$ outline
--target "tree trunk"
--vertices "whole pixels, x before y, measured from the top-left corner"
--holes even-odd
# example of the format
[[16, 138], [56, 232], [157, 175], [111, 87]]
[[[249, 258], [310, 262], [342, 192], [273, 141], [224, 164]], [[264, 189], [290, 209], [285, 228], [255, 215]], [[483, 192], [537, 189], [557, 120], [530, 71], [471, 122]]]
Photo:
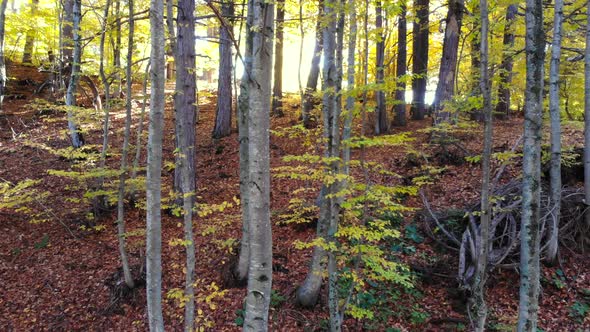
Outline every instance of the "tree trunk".
[[285, 10], [285, 0], [278, 0], [276, 6], [276, 13], [275, 50], [274, 75], [274, 81], [272, 100], [272, 114], [275, 116], [284, 116], [282, 99], [283, 97], [282, 90], [282, 82], [283, 60], [283, 48], [284, 38], [283, 38]]
[[117, 216], [118, 242], [125, 282], [129, 288], [133, 288], [134, 284], [129, 265], [125, 243], [125, 229], [124, 210], [125, 184], [128, 174], [128, 155], [131, 126], [132, 101], [131, 96], [132, 74], [133, 38], [134, 29], [133, 10], [133, 0], [129, 0], [129, 30], [128, 43], [127, 66], [127, 84], [126, 111], [124, 137], [122, 151], [118, 193]]
[[244, 56], [244, 65], [245, 67], [240, 85], [240, 95], [238, 101], [239, 146], [240, 182], [240, 198], [242, 213], [242, 238], [240, 244], [240, 249], [238, 263], [234, 272], [237, 281], [241, 284], [247, 280], [249, 263], [250, 243], [249, 230], [250, 220], [249, 201], [250, 201], [248, 188], [250, 172], [249, 167], [249, 155], [248, 148], [249, 144], [248, 133], [249, 101], [249, 82], [252, 71], [252, 62], [253, 34], [251, 30], [253, 23], [253, 1], [248, 1], [248, 8], [246, 22], [246, 40]]
[[162, 311], [162, 293], [161, 286], [162, 282], [161, 245], [162, 240], [161, 217], [161, 185], [162, 151], [165, 97], [165, 56], [164, 47], [165, 43], [164, 34], [164, 8], [162, 0], [151, 0], [150, 7], [150, 19], [151, 63], [152, 67], [150, 75], [151, 79], [150, 118], [148, 145], [148, 151], [146, 189], [146, 203], [147, 207], [146, 220], [147, 225], [146, 232], [146, 276], [147, 310], [150, 332], [164, 332], [164, 325]]
[[406, 126], [406, 107], [405, 96], [406, 84], [405, 77], [407, 73], [407, 30], [406, 13], [407, 11], [405, 2], [400, 2], [400, 12], [398, 24], [398, 53], [396, 67], [396, 86], [395, 99], [397, 103], [395, 106], [394, 126]]
[[268, 313], [270, 305], [272, 280], [272, 234], [270, 220], [270, 167], [269, 144], [271, 83], [272, 52], [274, 9], [274, 5], [263, 0], [254, 0], [253, 9], [252, 71], [249, 83], [249, 101], [248, 128], [249, 144], [248, 148], [250, 173], [248, 187], [250, 200], [249, 205], [250, 224], [249, 228], [250, 252], [248, 276], [248, 285], [244, 325], [244, 331], [268, 331]]
[[115, 17], [116, 21], [115, 26], [115, 38], [113, 50], [113, 61], [115, 70], [114, 73], [114, 94], [115, 98], [121, 98], [122, 90], [121, 67], [122, 69], [121, 60], [122, 41], [121, 12], [121, 0], [115, 0]]
[[561, 46], [562, 34], [563, 10], [564, 5], [563, 0], [555, 0], [554, 15], [554, 26], [550, 66], [549, 89], [549, 102], [551, 125], [551, 151], [550, 174], [550, 180], [551, 202], [553, 206], [551, 209], [553, 211], [551, 221], [548, 226], [549, 241], [546, 251], [546, 259], [553, 264], [557, 261], [558, 245], [558, 235], [561, 212], [560, 214], [561, 205], [561, 126], [560, 106], [559, 85]]
[[[474, 32], [471, 38], [470, 43], [471, 71], [470, 75], [472, 79], [470, 83], [471, 87], [470, 96], [478, 96], [482, 95], [481, 88], [481, 61], [480, 57], [481, 47], [481, 35], [475, 31], [481, 30], [480, 22], [481, 16], [479, 4], [470, 3], [475, 7], [470, 9], [474, 16], [476, 15], [480, 17], [474, 17], [473, 21], [471, 25]], [[485, 121], [485, 110], [477, 106], [470, 109], [470, 116], [472, 120], [480, 122]]]
[[482, 178], [480, 230], [479, 238], [479, 246], [477, 246], [477, 260], [472, 299], [473, 308], [470, 308], [475, 315], [475, 331], [480, 332], [485, 331], [485, 326], [487, 315], [487, 307], [485, 299], [485, 286], [487, 279], [488, 256], [490, 251], [490, 229], [492, 214], [490, 199], [491, 156], [492, 154], [493, 134], [491, 92], [491, 85], [488, 68], [489, 58], [489, 22], [488, 5], [487, 0], [480, 0], [481, 32], [480, 37], [480, 54], [479, 59], [480, 63], [480, 90], [483, 95], [484, 137], [484, 144], [482, 156]]
[[540, 289], [540, 186], [541, 181], [540, 174], [541, 137], [543, 104], [543, 84], [545, 36], [543, 29], [543, 5], [541, 0], [527, 0], [526, 13], [526, 81], [523, 161], [523, 183], [520, 250], [520, 282], [518, 331], [536, 331], [537, 326], [538, 300]]
[[[176, 86], [177, 92], [175, 96], [176, 136], [177, 148], [179, 152], [176, 156], [177, 169], [180, 174], [180, 191], [183, 209], [186, 258], [185, 287], [185, 295], [187, 299], [185, 303], [185, 315], [184, 328], [186, 332], [191, 332], [194, 328], [194, 319], [195, 303], [193, 286], [195, 269], [195, 247], [193, 235], [192, 211], [195, 199], [195, 176], [196, 164], [195, 160], [196, 146], [195, 119], [196, 109], [195, 40], [194, 36], [195, 26], [194, 14], [195, 8], [195, 0], [179, 0], [177, 14], [176, 71]], [[231, 75], [228, 81], [231, 92]], [[229, 56], [231, 61], [231, 50]]]
[[[111, 2], [110, 0], [106, 0], [104, 14], [101, 28], [102, 30], [99, 45], [99, 54], [100, 58], [99, 63], [99, 75], [104, 88], [105, 101], [105, 105], [103, 109], [104, 114], [103, 127], [103, 141], [99, 168], [104, 169], [106, 165], [106, 160], [108, 148], [109, 136], [110, 108], [110, 83], [107, 77], [104, 64], [105, 60], [105, 50], [106, 28], [108, 24], [108, 20]], [[103, 187], [104, 178], [102, 175], [98, 180], [98, 188], [102, 189]], [[102, 197], [98, 198], [103, 201], [106, 197]]]
[[3, 112], [3, 101], [7, 79], [4, 50], [5, 23], [5, 13], [7, 5], [7, 0], [1, 0], [0, 3], [0, 114], [4, 113]]
[[429, 32], [429, 0], [415, 0], [416, 19], [413, 26], [413, 52], [412, 75], [413, 73], [412, 84], [413, 98], [411, 111], [413, 120], [423, 120], [426, 112], [425, 99], [427, 78], [428, 62]]
[[72, 23], [73, 31], [73, 58], [70, 78], [66, 94], [66, 106], [69, 106], [67, 111], [68, 127], [70, 134], [72, 146], [75, 148], [81, 147], [84, 143], [82, 135], [78, 130], [78, 126], [74, 117], [74, 108], [76, 105], [76, 87], [79, 80], [80, 73], [81, 51], [80, 22], [81, 20], [81, 0], [74, 0], [72, 12], [73, 25]]
[[[347, 90], [346, 107], [342, 139], [345, 142], [349, 142], [351, 138], [354, 112], [356, 101], [356, 96], [353, 92], [355, 85], [355, 57], [357, 33], [356, 10], [354, 0], [348, 0], [349, 12], [349, 32], [347, 62]], [[343, 149], [343, 173], [349, 176], [350, 149], [350, 145], [346, 143]]]
[[[148, 83], [150, 66], [151, 62], [149, 60], [146, 66], [142, 88], [142, 92], [143, 98], [142, 105], [140, 113], [140, 118], [138, 122], [137, 129], [135, 151], [135, 155], [132, 168], [131, 179], [136, 179], [137, 173], [139, 166], [139, 161], [141, 154], [142, 147], [141, 141], [143, 133], [144, 122], [146, 106], [147, 102], [147, 87]], [[135, 192], [135, 188], [132, 188], [132, 194], [136, 193]]]
[[[218, 85], [217, 96], [217, 109], [216, 113], [215, 126], [212, 134], [213, 138], [221, 138], [231, 135], [232, 99], [231, 77], [232, 69], [232, 44], [230, 27], [222, 24], [220, 31], [219, 56], [220, 56]], [[233, 16], [233, 6], [231, 2], [225, 1], [221, 5], [221, 12], [223, 17], [229, 17]]]
[[319, 77], [319, 66], [323, 48], [323, 35], [321, 25], [321, 19], [323, 15], [323, 0], [319, 0], [318, 8], [318, 18], [316, 26], [316, 38], [313, 57], [304, 94], [302, 118], [303, 124], [306, 128], [310, 128], [312, 119], [311, 114], [314, 107], [314, 94], [317, 88], [317, 84]]
[[[73, 44], [74, 40], [73, 31], [73, 16], [74, 0], [64, 0], [63, 5], [63, 12], [61, 18], [60, 41], [60, 57], [61, 57], [59, 74], [60, 76], [60, 82], [64, 82], [64, 77], [71, 73], [71, 67], [73, 60]], [[62, 84], [59, 88], [63, 88]]]
[[[176, 60], [176, 37], [174, 25], [174, 12], [175, 0], [166, 0], [166, 24], [168, 36], [168, 47], [166, 50], [166, 56]], [[172, 80], [174, 77], [174, 71], [173, 69], [174, 65], [174, 61], [166, 61], [166, 80]]]
[[[585, 139], [584, 152], [584, 183], [585, 201], [587, 205], [590, 205], [590, 4], [587, 10], [587, 18], [588, 22], [586, 28], [586, 39], [585, 60], [585, 65], [584, 69], [585, 73], [584, 100], [584, 112], [585, 126], [584, 135]], [[587, 229], [590, 229], [590, 209], [587, 208], [585, 218]]]
[[388, 127], [387, 114], [385, 104], [384, 79], [384, 60], [385, 42], [382, 30], [383, 26], [382, 5], [381, 1], [376, 1], [376, 28], [378, 32], [378, 40], [376, 44], [376, 82], [377, 86], [376, 97], [376, 101], [377, 105], [375, 110], [376, 114], [375, 121], [375, 135], [384, 134], [388, 132]]
[[35, 18], [39, 2], [39, 0], [31, 0], [31, 15], [32, 19], [31, 22], [34, 25], [30, 25], [27, 31], [25, 39], [25, 44], [23, 53], [22, 64], [32, 64], [32, 57], [35, 39], [36, 33], [36, 28], [34, 24], [37, 18]]
[[450, 122], [452, 113], [450, 109], [445, 107], [445, 103], [451, 100], [454, 94], [457, 65], [457, 59], [464, 6], [464, 0], [449, 0], [449, 8], [446, 23], [445, 34], [440, 68], [439, 73], [439, 79], [433, 106], [435, 112], [434, 117], [434, 124], [438, 125], [444, 122]]
[[514, 33], [514, 24], [518, 8], [516, 4], [514, 4], [509, 6], [507, 10], [503, 41], [503, 57], [499, 72], [500, 80], [498, 90], [498, 102], [495, 111], [500, 117], [507, 117], [510, 112], [511, 84], [512, 78], [513, 58], [512, 49], [514, 45], [515, 36]]

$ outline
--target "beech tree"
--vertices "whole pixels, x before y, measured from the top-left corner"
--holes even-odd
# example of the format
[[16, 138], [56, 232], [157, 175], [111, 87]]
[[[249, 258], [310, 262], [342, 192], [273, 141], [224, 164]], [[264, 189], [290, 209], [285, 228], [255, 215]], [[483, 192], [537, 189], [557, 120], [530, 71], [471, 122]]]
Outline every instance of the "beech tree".
[[549, 106], [551, 122], [551, 132], [550, 136], [551, 144], [550, 179], [551, 201], [553, 207], [551, 221], [548, 226], [549, 240], [546, 252], [547, 260], [554, 263], [557, 259], [559, 226], [561, 215], [561, 125], [559, 86], [561, 46], [563, 15], [563, 0], [555, 0], [554, 15], [554, 25], [551, 52], [549, 84]]
[[80, 74], [81, 54], [82, 50], [80, 32], [81, 10], [81, 0], [73, 0], [72, 19], [73, 49], [73, 57], [71, 65], [71, 72], [66, 94], [65, 102], [68, 107], [67, 115], [68, 119], [68, 127], [72, 146], [75, 148], [79, 148], [84, 144], [84, 140], [76, 122], [74, 114], [75, 113], [74, 108], [76, 105], [76, 91], [79, 80]]
[[510, 111], [511, 91], [512, 87], [510, 85], [512, 81], [513, 71], [513, 48], [515, 39], [514, 28], [514, 23], [518, 9], [517, 5], [513, 4], [508, 6], [505, 20], [505, 24], [503, 40], [503, 55], [501, 64], [499, 70], [500, 81], [498, 87], [498, 101], [495, 110], [496, 114], [502, 117], [506, 117]]
[[489, 75], [489, 17], [487, 0], [480, 0], [480, 24], [481, 32], [479, 61], [480, 61], [480, 90], [483, 96], [484, 136], [484, 140], [482, 158], [482, 177], [480, 230], [479, 239], [479, 244], [477, 248], [477, 264], [473, 282], [472, 309], [475, 316], [475, 331], [481, 332], [485, 331], [486, 321], [488, 311], [485, 299], [485, 285], [487, 280], [488, 264], [488, 258], [490, 251], [490, 233], [492, 214], [490, 198], [491, 159], [493, 140], [491, 88], [491, 83]]
[[[215, 124], [213, 132], [213, 138], [220, 138], [228, 136], [231, 132], [232, 102], [232, 88], [231, 84], [232, 70], [232, 52], [231, 27], [227, 23], [226, 19], [220, 28], [219, 57], [219, 74], [217, 96], [217, 106]], [[221, 13], [223, 17], [229, 17], [233, 16], [233, 3], [224, 0], [221, 4]]]
[[275, 49], [274, 72], [272, 102], [272, 114], [276, 116], [283, 116], [283, 105], [282, 101], [283, 95], [282, 87], [283, 55], [283, 51], [284, 37], [283, 37], [285, 14], [285, 0], [278, 0], [276, 6], [276, 17], [275, 40]]
[[5, 93], [5, 88], [7, 80], [6, 69], [5, 57], [4, 52], [4, 46], [5, 24], [5, 13], [7, 5], [7, 0], [1, 0], [0, 3], [0, 115], [3, 111], [2, 106]]
[[132, 115], [132, 69], [133, 47], [134, 39], [133, 35], [134, 31], [134, 22], [131, 18], [133, 17], [133, 0], [129, 0], [129, 16], [130, 20], [129, 25], [128, 43], [127, 64], [126, 77], [127, 75], [127, 85], [126, 108], [125, 125], [122, 152], [120, 170], [118, 194], [117, 209], [117, 224], [119, 243], [119, 250], [123, 268], [125, 283], [130, 288], [134, 288], [134, 281], [130, 270], [125, 243], [125, 231], [124, 208], [125, 186], [128, 175], [128, 154], [131, 129]]
[[248, 7], [246, 21], [246, 33], [244, 59], [244, 70], [240, 86], [240, 94], [238, 100], [238, 122], [239, 138], [240, 198], [242, 218], [242, 237], [240, 243], [240, 249], [238, 261], [234, 274], [239, 283], [243, 283], [247, 280], [248, 274], [250, 251], [250, 212], [249, 203], [250, 199], [249, 184], [250, 171], [249, 156], [249, 112], [250, 84], [252, 69], [253, 35], [252, 30], [254, 14], [253, 10], [254, 1], [248, 1]]
[[146, 181], [146, 202], [147, 206], [146, 219], [146, 273], [147, 311], [150, 332], [164, 332], [164, 325], [162, 311], [162, 262], [161, 258], [162, 240], [161, 211], [161, 186], [162, 150], [165, 97], [165, 56], [164, 47], [165, 43], [164, 32], [164, 8], [162, 0], [151, 0], [150, 4], [151, 62], [151, 73], [150, 120], [148, 142], [147, 176]]
[[520, 238], [520, 285], [518, 331], [537, 331], [538, 300], [540, 287], [540, 188], [541, 174], [540, 170], [542, 117], [543, 109], [543, 89], [545, 46], [545, 34], [543, 28], [543, 5], [541, 0], [526, 0], [526, 68], [525, 112], [524, 129], [522, 207]]
[[[23, 51], [22, 63], [28, 64], [32, 63], [32, 56], [35, 39], [36, 31], [34, 24], [29, 27], [26, 33], [24, 50]], [[30, 6], [31, 10], [31, 16], [34, 18], [36, 14], [39, 2], [39, 0], [31, 0]]]
[[269, 141], [272, 55], [272, 43], [274, 35], [274, 4], [261, 0], [253, 0], [252, 33], [252, 65], [251, 76], [249, 80], [248, 115], [248, 153], [249, 179], [248, 183], [249, 201], [249, 257], [248, 282], [245, 311], [244, 331], [266, 331], [268, 327], [268, 314], [271, 297], [272, 273], [272, 234], [270, 220], [270, 160]]
[[177, 14], [176, 69], [176, 92], [174, 97], [177, 152], [176, 159], [179, 171], [175, 174], [180, 175], [180, 191], [184, 222], [184, 234], [186, 257], [185, 282], [185, 294], [186, 300], [185, 304], [184, 327], [185, 331], [193, 331], [195, 318], [195, 293], [194, 289], [195, 259], [195, 245], [193, 235], [193, 208], [195, 200], [195, 192], [196, 162], [195, 158], [196, 148], [196, 87], [195, 62], [195, 20], [194, 16], [195, 6], [194, 0], [179, 0]]
[[323, 47], [323, 35], [321, 26], [321, 22], [323, 10], [323, 0], [318, 0], [318, 12], [316, 28], [316, 36], [313, 57], [303, 97], [302, 105], [302, 119], [303, 125], [307, 128], [309, 128], [311, 124], [311, 112], [314, 106], [314, 94], [316, 90], [319, 77], [319, 68]]
[[384, 71], [385, 43], [382, 31], [383, 25], [382, 6], [381, 1], [376, 1], [376, 26], [378, 39], [376, 45], [376, 73], [375, 77], [378, 88], [376, 92], [376, 101], [377, 105], [375, 110], [376, 114], [375, 121], [375, 134], [382, 134], [388, 132], [388, 127], [387, 114], [385, 102], [384, 82]]
[[439, 79], [433, 105], [434, 113], [434, 124], [437, 125], [443, 122], [449, 122], [451, 119], [451, 111], [444, 104], [452, 99], [454, 93], [457, 65], [457, 57], [458, 53], [464, 7], [464, 0], [449, 0], [448, 5], [448, 13], [445, 21], [446, 23], [444, 41], [439, 74]]
[[413, 27], [413, 41], [412, 84], [413, 97], [411, 111], [413, 120], [420, 120], [424, 119], [426, 110], [425, 101], [426, 88], [428, 64], [429, 32], [429, 0], [415, 0], [414, 7], [416, 18]]
[[395, 110], [394, 124], [397, 126], [406, 126], [406, 105], [405, 98], [406, 82], [405, 77], [407, 73], [407, 29], [406, 14], [407, 10], [405, 2], [403, 0], [400, 4], [400, 12], [398, 22], [398, 52], [396, 66], [396, 89], [395, 96], [396, 104], [394, 108]]

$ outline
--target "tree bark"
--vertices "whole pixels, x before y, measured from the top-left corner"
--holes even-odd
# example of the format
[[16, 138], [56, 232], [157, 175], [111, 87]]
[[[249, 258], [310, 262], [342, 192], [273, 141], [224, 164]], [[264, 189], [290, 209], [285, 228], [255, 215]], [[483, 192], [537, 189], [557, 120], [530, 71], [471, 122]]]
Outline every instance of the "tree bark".
[[[230, 27], [222, 24], [220, 31], [219, 56], [220, 56], [218, 85], [217, 96], [217, 109], [216, 113], [215, 126], [212, 134], [213, 138], [221, 138], [231, 135], [232, 99], [231, 77], [232, 69], [232, 45]], [[223, 17], [229, 17], [233, 16], [233, 6], [231, 2], [225, 1], [221, 5], [221, 12]]]
[[406, 84], [405, 77], [407, 73], [407, 28], [406, 13], [407, 11], [405, 2], [400, 2], [400, 12], [398, 24], [398, 53], [396, 67], [396, 87], [395, 98], [396, 102], [395, 109], [394, 126], [406, 126], [406, 107], [405, 96]]
[[387, 114], [385, 104], [384, 79], [384, 72], [385, 42], [382, 30], [383, 26], [382, 5], [381, 1], [376, 1], [376, 28], [378, 32], [378, 40], [376, 44], [376, 77], [377, 91], [375, 92], [377, 105], [375, 110], [376, 114], [375, 121], [375, 135], [384, 134], [388, 132], [388, 127]]
[[323, 14], [323, 0], [318, 0], [318, 18], [316, 26], [316, 38], [313, 57], [304, 94], [303, 104], [302, 119], [304, 127], [309, 128], [312, 120], [311, 113], [314, 107], [314, 94], [317, 88], [317, 84], [319, 77], [319, 68], [323, 47], [323, 35], [321, 25], [321, 21]]
[[146, 274], [147, 310], [150, 332], [164, 332], [164, 326], [161, 300], [162, 296], [161, 286], [162, 282], [161, 245], [162, 240], [161, 217], [161, 185], [162, 149], [165, 97], [165, 56], [164, 47], [165, 43], [164, 34], [164, 8], [162, 0], [151, 0], [150, 9], [151, 72], [150, 123], [149, 128], [146, 191], [147, 206], [146, 221], [147, 225], [146, 234]]
[[553, 263], [557, 261], [558, 247], [558, 236], [561, 213], [561, 189], [562, 185], [561, 178], [561, 125], [560, 104], [559, 87], [560, 65], [562, 33], [563, 13], [563, 9], [564, 5], [563, 0], [555, 0], [554, 15], [554, 26], [550, 65], [549, 90], [549, 103], [551, 127], [551, 133], [550, 137], [551, 145], [550, 180], [551, 202], [553, 206], [551, 209], [553, 212], [548, 227], [549, 240], [546, 252], [546, 258], [549, 262]]
[[74, 117], [74, 108], [76, 105], [76, 87], [78, 83], [80, 75], [81, 49], [80, 24], [81, 18], [81, 0], [74, 0], [72, 12], [73, 50], [73, 59], [71, 67], [71, 73], [66, 95], [66, 106], [69, 106], [67, 111], [68, 125], [72, 145], [75, 149], [83, 146], [84, 142], [82, 135], [79, 131], [78, 126]]
[[4, 113], [3, 112], [3, 102], [5, 91], [6, 84], [7, 80], [6, 68], [4, 50], [5, 22], [5, 13], [7, 5], [7, 0], [1, 0], [0, 3], [0, 114]]
[[[63, 0], [63, 12], [61, 17], [60, 42], [60, 57], [61, 57], [59, 74], [60, 76], [60, 84], [64, 81], [64, 77], [71, 73], [71, 68], [73, 60], [73, 45], [74, 41], [73, 30], [73, 16], [74, 0]], [[60, 85], [60, 89], [64, 86]]]
[[127, 77], [126, 113], [123, 145], [122, 150], [118, 193], [117, 216], [118, 244], [124, 275], [125, 284], [130, 288], [134, 288], [134, 282], [129, 265], [125, 242], [124, 197], [125, 199], [125, 185], [128, 174], [128, 154], [131, 129], [132, 97], [131, 93], [132, 79], [132, 68], [133, 44], [134, 22], [131, 18], [133, 17], [133, 0], [128, 0], [129, 4], [129, 31], [128, 40], [127, 69], [126, 73]]
[[356, 96], [353, 92], [355, 85], [355, 54], [356, 50], [357, 28], [358, 30], [356, 19], [357, 21], [356, 10], [354, 0], [348, 0], [349, 20], [349, 29], [347, 63], [347, 90], [346, 107], [342, 139], [344, 143], [343, 152], [343, 173], [349, 175], [350, 150], [350, 146], [349, 142], [351, 138], [354, 112], [356, 101]]
[[[166, 0], [166, 24], [168, 36], [168, 46], [166, 50], [166, 55], [171, 58], [175, 60], [176, 58], [176, 35], [174, 25], [174, 12], [175, 0]], [[173, 69], [174, 65], [174, 61], [166, 61], [166, 80], [171, 80], [174, 76], [174, 71]]]
[[[585, 139], [584, 152], [584, 183], [585, 201], [587, 205], [590, 205], [590, 24], [590, 4], [587, 10], [586, 42], [584, 66], [585, 75], [584, 96], [584, 119], [585, 127], [584, 134]], [[587, 229], [590, 229], [590, 209], [586, 210], [585, 220]]]
[[270, 220], [270, 164], [269, 145], [271, 80], [273, 28], [274, 14], [274, 5], [263, 0], [252, 0], [253, 4], [253, 36], [252, 69], [249, 83], [249, 101], [248, 128], [249, 144], [248, 148], [250, 173], [248, 187], [250, 200], [249, 207], [250, 223], [249, 227], [250, 243], [250, 252], [248, 276], [248, 285], [244, 325], [244, 331], [268, 331], [268, 313], [270, 305], [272, 280], [272, 234]]
[[511, 91], [510, 87], [512, 79], [513, 58], [512, 49], [514, 45], [515, 36], [514, 33], [514, 23], [518, 9], [517, 5], [513, 4], [508, 7], [507, 10], [503, 41], [503, 57], [499, 72], [500, 80], [498, 90], [498, 102], [495, 111], [500, 117], [507, 117], [510, 112], [510, 107]]
[[32, 25], [30, 25], [27, 31], [25, 39], [25, 46], [24, 46], [22, 62], [24, 64], [32, 64], [32, 57], [35, 39], [36, 33], [36, 28], [34, 24], [37, 18], [35, 18], [39, 2], [39, 0], [31, 0], [31, 15], [32, 19], [31, 21]]
[[524, 137], [523, 162], [523, 183], [520, 250], [520, 283], [519, 306], [518, 331], [537, 331], [538, 299], [540, 288], [540, 188], [541, 181], [540, 174], [541, 137], [543, 104], [543, 89], [545, 46], [545, 35], [543, 29], [543, 4], [541, 0], [527, 0], [525, 17], [526, 25], [526, 79], [525, 102]]
[[484, 144], [482, 156], [482, 177], [480, 233], [479, 247], [477, 245], [477, 260], [472, 299], [472, 310], [475, 315], [475, 331], [480, 332], [485, 331], [485, 325], [488, 311], [485, 299], [485, 285], [487, 280], [488, 258], [490, 250], [490, 228], [492, 215], [492, 211], [490, 201], [490, 193], [491, 161], [493, 138], [493, 122], [491, 96], [491, 85], [488, 68], [489, 58], [489, 22], [488, 5], [487, 0], [480, 0], [480, 25], [481, 30], [479, 63], [480, 67], [480, 90], [483, 95], [484, 137]]
[[411, 111], [413, 120], [423, 120], [426, 112], [425, 102], [428, 62], [429, 32], [429, 0], [415, 0], [416, 21], [413, 26], [413, 52], [412, 75], [413, 73], [412, 84], [413, 98]]
[[121, 14], [121, 0], [115, 0], [115, 12], [114, 14], [116, 22], [115, 25], [115, 38], [113, 50], [113, 61], [115, 70], [113, 74], [114, 74], [114, 94], [115, 98], [121, 98], [122, 93], [122, 89], [121, 68], [122, 68], [121, 61], [122, 39]]
[[249, 202], [250, 200], [248, 187], [250, 174], [248, 145], [249, 147], [248, 130], [249, 104], [249, 82], [252, 71], [252, 62], [253, 34], [251, 30], [253, 23], [253, 1], [248, 1], [248, 8], [246, 22], [246, 36], [244, 58], [244, 64], [245, 68], [240, 85], [240, 95], [238, 101], [239, 146], [240, 182], [240, 198], [242, 213], [242, 238], [240, 244], [240, 249], [238, 263], [234, 272], [237, 280], [240, 284], [246, 281], [248, 276], [250, 245], [249, 229], [250, 221]]
[[440, 68], [439, 73], [439, 78], [433, 106], [435, 112], [434, 117], [434, 124], [438, 125], [444, 122], [450, 122], [452, 113], [450, 109], [445, 107], [445, 103], [451, 100], [454, 94], [457, 65], [457, 59], [464, 7], [464, 0], [449, 0], [449, 7], [446, 22], [445, 34]]
[[283, 54], [284, 34], [285, 0], [277, 0], [276, 9], [276, 20], [275, 43], [274, 71], [272, 103], [272, 114], [275, 116], [284, 116], [282, 99], [283, 97], [282, 88]]
[[[185, 296], [186, 296], [184, 330], [190, 332], [194, 330], [195, 310], [194, 288], [195, 258], [195, 248], [193, 233], [192, 211], [195, 199], [195, 171], [196, 135], [195, 131], [196, 99], [195, 40], [194, 36], [195, 26], [194, 12], [195, 8], [195, 0], [179, 0], [177, 14], [176, 68], [175, 118], [176, 128], [176, 136], [177, 148], [179, 152], [176, 156], [177, 169], [180, 177], [180, 195], [183, 208], [185, 247], [186, 253]], [[231, 92], [231, 77], [229, 77], [229, 87]]]

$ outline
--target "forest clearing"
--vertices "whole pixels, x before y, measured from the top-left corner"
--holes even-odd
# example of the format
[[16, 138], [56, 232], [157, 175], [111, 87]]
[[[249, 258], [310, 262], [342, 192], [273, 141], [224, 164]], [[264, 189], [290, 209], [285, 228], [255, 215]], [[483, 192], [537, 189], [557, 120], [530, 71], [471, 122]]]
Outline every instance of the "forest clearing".
[[0, 193], [0, 331], [447, 331], [590, 331], [590, 317], [590, 137], [590, 6], [584, 1], [545, 3], [535, 0], [524, 3], [452, 0], [446, 2], [406, 1], [234, 1], [154, 0], [150, 2], [65, 0], [60, 2], [0, 0]]

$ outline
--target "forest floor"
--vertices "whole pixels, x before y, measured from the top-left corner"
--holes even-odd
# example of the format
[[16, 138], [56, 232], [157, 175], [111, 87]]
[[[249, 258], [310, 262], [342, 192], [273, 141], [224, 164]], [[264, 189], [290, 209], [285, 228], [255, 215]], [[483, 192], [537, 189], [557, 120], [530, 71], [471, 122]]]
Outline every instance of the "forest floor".
[[[114, 294], [120, 273], [114, 209], [89, 222], [86, 217], [91, 208], [81, 203], [88, 184], [85, 180], [66, 178], [47, 170], [81, 171], [82, 160], [66, 156], [55, 151], [69, 147], [65, 113], [34, 101], [32, 90], [46, 78], [34, 68], [11, 65], [8, 70], [11, 81], [5, 105], [0, 136], [0, 180], [14, 184], [29, 179], [39, 180], [30, 204], [39, 215], [48, 216], [48, 222], [31, 224], [31, 213], [0, 209], [0, 331], [64, 331], [85, 330], [108, 331], [146, 331], [145, 289], [140, 287], [118, 303]], [[233, 198], [239, 197], [238, 134], [214, 141], [211, 136], [215, 114], [215, 97], [202, 93], [199, 101], [200, 115], [197, 131], [197, 156], [198, 200], [200, 204], [231, 203], [224, 211], [195, 219], [195, 238], [197, 250], [197, 324], [210, 331], [238, 331], [245, 288], [224, 288], [224, 281], [241, 235], [240, 210]], [[401, 229], [399, 260], [418, 270], [411, 290], [392, 284], [387, 295], [377, 293], [376, 297], [391, 296], [386, 308], [375, 308], [376, 317], [371, 321], [346, 318], [344, 330], [433, 331], [469, 330], [464, 299], [457, 290], [456, 273], [458, 261], [456, 253], [444, 250], [424, 234], [418, 211], [405, 214]], [[307, 273], [311, 250], [295, 249], [294, 241], [309, 241], [315, 237], [315, 228], [279, 224], [279, 216], [288, 212], [292, 193], [304, 184], [295, 180], [273, 178], [271, 202], [274, 252], [273, 301], [270, 316], [273, 331], [316, 331], [327, 327], [327, 302], [325, 288], [315, 309], [301, 309], [294, 305], [294, 292]], [[456, 160], [436, 161], [437, 147], [428, 144], [428, 133], [422, 130], [431, 126], [431, 118], [421, 121], [410, 121], [405, 129], [394, 128], [394, 133], [406, 131], [414, 140], [404, 146], [367, 147], [366, 159], [402, 176], [372, 175], [371, 182], [402, 186], [425, 163], [446, 167], [433, 183], [423, 188], [434, 210], [461, 209], [478, 200], [481, 183], [481, 164]], [[590, 259], [588, 255], [564, 249], [559, 266], [543, 267], [543, 294], [540, 299], [539, 326], [545, 331], [588, 331], [590, 327], [587, 293], [590, 289]], [[163, 213], [163, 281], [165, 322], [169, 330], [181, 330], [183, 312], [172, 290], [184, 287], [184, 252], [181, 247], [170, 245], [171, 240], [182, 238], [181, 219]], [[494, 270], [488, 282], [487, 300], [490, 309], [489, 330], [512, 331], [517, 318], [519, 276], [515, 269]], [[145, 212], [129, 203], [126, 210], [127, 238], [131, 261], [137, 276], [142, 268], [145, 220]], [[271, 168], [285, 165], [282, 156], [307, 153], [303, 139], [271, 134]], [[495, 121], [494, 152], [510, 150], [522, 133], [522, 118]], [[461, 147], [472, 155], [478, 155], [482, 148], [482, 129], [477, 126], [459, 135]], [[167, 98], [164, 155], [167, 163], [173, 162], [174, 132], [171, 98]], [[111, 114], [111, 147], [118, 151], [122, 143], [125, 110], [119, 106]], [[271, 119], [274, 131], [297, 125], [297, 103], [291, 103], [285, 108], [286, 117]], [[568, 122], [563, 130], [565, 145], [580, 145], [583, 140], [581, 126]], [[100, 146], [102, 138], [99, 120], [84, 127], [86, 145]], [[505, 171], [502, 182], [518, 176], [519, 165], [517, 161]], [[418, 196], [406, 198], [404, 204], [419, 211], [424, 207]], [[163, 177], [165, 182], [164, 197], [171, 186], [173, 171], [165, 167]], [[119, 168], [119, 154], [112, 153], [107, 162], [111, 168]], [[137, 126], [139, 107], [135, 107], [133, 131]], [[352, 158], [358, 158], [359, 151], [355, 150]], [[139, 94], [133, 97], [142, 105]], [[101, 113], [89, 115], [100, 119]], [[142, 156], [143, 166], [146, 158], [144, 149]]]

